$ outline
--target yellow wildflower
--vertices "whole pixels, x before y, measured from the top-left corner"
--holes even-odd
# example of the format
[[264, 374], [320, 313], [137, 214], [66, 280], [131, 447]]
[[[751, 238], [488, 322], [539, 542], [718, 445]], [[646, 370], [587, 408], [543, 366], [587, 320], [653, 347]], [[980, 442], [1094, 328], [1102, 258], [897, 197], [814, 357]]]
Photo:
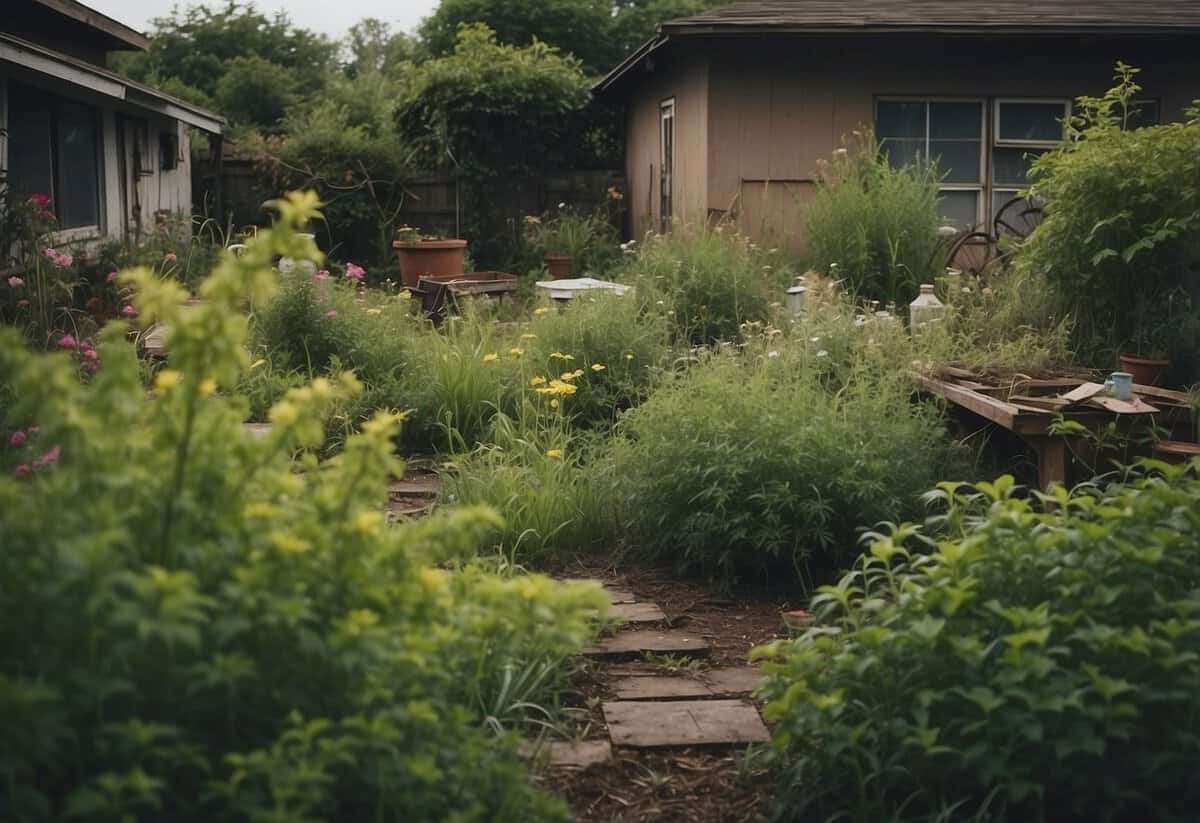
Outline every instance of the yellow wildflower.
[[514, 356], [519, 357], [524, 354], [524, 350], [518, 347], [510, 348], [509, 353]]
[[546, 307], [537, 307], [534, 312], [535, 315], [543, 315], [549, 312], [551, 310]]
[[580, 377], [584, 375], [584, 371], [581, 369], [577, 369], [571, 373], [572, 378], [576, 378]]
[[561, 381], [568, 382], [575, 379], [576, 375], [572, 372], [564, 372], [560, 377]]
[[496, 361], [499, 357], [498, 353], [493, 352], [485, 355], [482, 359], [484, 363], [491, 363]]
[[591, 369], [596, 372], [599, 372], [604, 370], [607, 368], [601, 364], [596, 363], [591, 365]]
[[285, 400], [277, 403], [271, 408], [268, 414], [268, 418], [269, 422], [284, 426], [288, 426], [296, 422], [299, 416], [299, 413], [295, 405], [289, 401]]
[[546, 451], [546, 456], [552, 459], [563, 459], [563, 449], [554, 448]]
[[281, 531], [273, 531], [270, 536], [270, 541], [274, 548], [284, 554], [301, 554], [307, 552], [311, 549], [311, 545], [307, 542], [289, 533]]
[[179, 385], [183, 377], [182, 373], [177, 370], [169, 369], [162, 369], [156, 376], [154, 384], [154, 391], [158, 394], [164, 394], [170, 391]]
[[382, 517], [380, 513], [372, 511], [362, 511], [354, 518], [353, 528], [355, 532], [365, 537], [369, 537], [377, 535], [380, 531], [382, 523]]
[[443, 570], [426, 567], [421, 569], [418, 574], [421, 584], [426, 591], [433, 594], [444, 592], [448, 586], [448, 574]]
[[411, 292], [406, 289], [399, 291], [398, 298], [402, 300], [410, 299], [412, 297]]
[[531, 378], [529, 382], [531, 387], [535, 387], [543, 385], [547, 382], [545, 377], [540, 376], [536, 376]]
[[327, 378], [319, 377], [312, 381], [311, 388], [313, 396], [321, 400], [327, 400], [333, 397], [333, 385]]
[[557, 399], [553, 399], [550, 404], [551, 408], [554, 409], [558, 409], [560, 404], [558, 400]]
[[570, 361], [574, 359], [572, 355], [566, 354], [559, 352], [554, 352], [549, 356], [553, 359], [560, 359], [566, 361]]
[[199, 387], [199, 394], [203, 397], [208, 397], [215, 393], [217, 386], [215, 379], [208, 377], [202, 381]]
[[555, 379], [550, 381], [548, 386], [537, 388], [536, 391], [541, 394], [556, 395], [571, 395], [575, 394], [577, 390], [576, 386], [560, 379]]
[[634, 355], [631, 353], [626, 353], [625, 356], [625, 360], [630, 361], [634, 359]]

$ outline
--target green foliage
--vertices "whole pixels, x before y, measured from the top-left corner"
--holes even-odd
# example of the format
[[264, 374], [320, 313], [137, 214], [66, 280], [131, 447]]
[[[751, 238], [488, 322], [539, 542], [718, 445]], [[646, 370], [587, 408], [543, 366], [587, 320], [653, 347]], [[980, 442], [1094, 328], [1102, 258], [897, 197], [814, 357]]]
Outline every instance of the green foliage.
[[1200, 339], [1194, 308], [1200, 261], [1200, 185], [1195, 158], [1200, 150], [1200, 112], [1192, 111], [1189, 122], [1134, 129], [1126, 127], [1140, 91], [1134, 69], [1118, 63], [1115, 87], [1099, 98], [1080, 97], [1068, 129], [1068, 139], [1060, 147], [1041, 156], [1033, 165], [1033, 195], [1045, 201], [1044, 219], [1020, 252], [1019, 264], [1045, 273], [1056, 286], [1063, 309], [1075, 315], [1078, 344], [1097, 360], [1120, 349], [1155, 357], [1193, 351]]
[[1181, 821], [1193, 819], [1200, 797], [1193, 776], [1200, 746], [1195, 719], [1200, 708], [1200, 484], [1193, 469], [1159, 467], [1166, 475], [1052, 492], [1053, 507], [1016, 495], [1010, 476], [966, 490], [944, 483], [936, 496], [949, 505], [937, 544], [910, 524], [879, 533], [856, 569], [813, 599], [819, 623], [795, 640], [777, 642], [759, 652], [772, 659], [763, 691], [782, 768], [777, 820], [931, 821], [938, 820]]
[[799, 324], [790, 338], [772, 332], [742, 352], [704, 355], [673, 382], [664, 383], [649, 399], [623, 417], [613, 451], [612, 492], [618, 498], [624, 527], [634, 545], [650, 556], [727, 581], [792, 567], [805, 585], [845, 566], [854, 556], [859, 526], [919, 513], [921, 491], [955, 469], [953, 452], [936, 411], [910, 402], [911, 383], [889, 352], [905, 351], [904, 333], [897, 323], [857, 330], [849, 318], [822, 328]]
[[764, 249], [727, 226], [710, 227], [693, 224], [678, 224], [667, 234], [649, 234], [635, 252], [633, 244], [627, 244], [629, 258], [619, 279], [632, 283], [668, 317], [676, 339], [699, 345], [737, 339], [742, 323], [768, 320], [771, 304], [782, 300], [785, 286], [791, 284], [792, 270], [789, 263], [777, 249]]
[[529, 215], [524, 218], [526, 245], [535, 256], [562, 255], [572, 258], [575, 271], [579, 274], [603, 272], [619, 255], [617, 232], [612, 218], [605, 209], [599, 209], [589, 214], [582, 213], [572, 207], [563, 206], [553, 212], [540, 216]]
[[278, 131], [284, 118], [299, 98], [295, 78], [290, 70], [257, 56], [238, 56], [229, 62], [227, 71], [216, 86], [215, 100], [223, 114], [232, 122], [245, 126], [251, 126], [270, 132]]
[[262, 304], [271, 288], [274, 256], [320, 259], [313, 244], [293, 232], [316, 215], [313, 197], [282, 202], [279, 227], [259, 234], [241, 257], [225, 254], [200, 290], [207, 302], [184, 312], [182, 288], [143, 269], [125, 273], [142, 320], [170, 325], [171, 368], [159, 372], [148, 399], [123, 325], [106, 328], [100, 348], [103, 366], [89, 382], [80, 384], [66, 355], [32, 355], [7, 329], [0, 337], [0, 385], [12, 387], [0, 425], [20, 429], [26, 441], [0, 454], [0, 579], [0, 712], [0, 781], [5, 787], [5, 810], [13, 819], [330, 820], [560, 820], [565, 809], [532, 789], [505, 732], [551, 702], [562, 660], [590, 640], [605, 596], [593, 587], [560, 585], [542, 577], [498, 576], [469, 559], [499, 521], [489, 510], [467, 509], [420, 524], [388, 528], [382, 514], [387, 478], [403, 469], [391, 452], [399, 417], [379, 414], [330, 462], [292, 457], [320, 444], [325, 414], [360, 388], [352, 374], [314, 380], [273, 405], [271, 434], [258, 440], [241, 431], [247, 401], [220, 393], [237, 382], [246, 360], [244, 303]]
[[834, 152], [832, 160], [822, 165], [815, 196], [806, 209], [806, 224], [811, 262], [816, 268], [843, 282], [844, 287], [858, 298], [907, 303], [916, 297], [920, 283], [930, 283], [940, 271], [937, 200], [939, 179], [935, 167], [927, 165], [893, 168], [871, 134], [858, 136], [853, 143]]

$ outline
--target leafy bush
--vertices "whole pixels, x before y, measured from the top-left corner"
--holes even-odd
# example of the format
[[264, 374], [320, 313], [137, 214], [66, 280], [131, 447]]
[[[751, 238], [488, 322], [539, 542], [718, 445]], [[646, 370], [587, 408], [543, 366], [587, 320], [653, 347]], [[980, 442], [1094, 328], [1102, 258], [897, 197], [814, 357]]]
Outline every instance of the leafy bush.
[[944, 485], [939, 496], [951, 503], [936, 545], [913, 526], [896, 527], [877, 538], [856, 569], [813, 600], [820, 624], [796, 639], [766, 647], [768, 716], [778, 723], [773, 736], [784, 765], [778, 820], [1053, 820], [1057, 821], [1192, 820], [1200, 800], [1194, 773], [1200, 746], [1195, 719], [1200, 707], [1200, 483], [1193, 470], [1165, 469], [1166, 476], [1054, 492], [1052, 508], [1015, 495], [1011, 477], [978, 485], [973, 495]]
[[804, 583], [843, 567], [856, 555], [857, 527], [920, 512], [919, 493], [952, 469], [953, 452], [935, 410], [910, 403], [911, 383], [889, 358], [862, 359], [856, 352], [877, 346], [843, 325], [839, 340], [798, 336], [790, 343], [775, 336], [740, 355], [725, 353], [706, 356], [623, 418], [613, 452], [612, 483], [632, 543], [649, 555], [728, 580], [742, 574], [759, 574], [792, 564]]
[[542, 216], [530, 215], [525, 217], [525, 241], [529, 250], [538, 258], [549, 255], [564, 255], [571, 258], [575, 272], [580, 275], [604, 271], [619, 255], [617, 233], [610, 215], [602, 208], [590, 214], [581, 214], [573, 208], [564, 206], [553, 212]]
[[650, 234], [631, 255], [619, 278], [635, 284], [642, 295], [654, 300], [670, 320], [676, 339], [698, 345], [737, 339], [742, 323], [766, 320], [770, 313], [770, 303], [782, 301], [784, 285], [790, 285], [791, 268], [777, 249], [766, 250], [726, 226], [711, 229], [702, 225], [680, 224], [667, 234]]
[[831, 161], [822, 164], [815, 197], [806, 209], [807, 234], [812, 265], [843, 280], [844, 286], [858, 298], [907, 303], [917, 296], [919, 284], [931, 282], [940, 271], [937, 200], [939, 178], [932, 164], [894, 168], [870, 134], [835, 152]]
[[379, 414], [330, 462], [290, 457], [321, 442], [323, 413], [358, 388], [353, 375], [312, 381], [272, 407], [270, 436], [256, 440], [241, 432], [247, 402], [219, 394], [237, 381], [244, 359], [245, 299], [263, 300], [270, 287], [272, 255], [311, 256], [313, 245], [291, 233], [314, 215], [311, 199], [283, 203], [280, 228], [262, 232], [240, 259], [226, 254], [201, 290], [208, 303], [182, 313], [183, 290], [143, 269], [127, 273], [143, 322], [158, 319], [172, 326], [170, 369], [160, 371], [148, 400], [125, 328], [113, 324], [104, 333], [99, 372], [82, 385], [65, 355], [30, 355], [10, 330], [0, 335], [0, 385], [13, 387], [0, 424], [21, 432], [0, 455], [0, 525], [5, 547], [0, 556], [0, 711], [0, 772], [7, 815], [17, 819], [491, 820], [564, 819], [564, 808], [533, 790], [505, 733], [536, 703], [548, 701], [563, 659], [591, 639], [601, 592], [535, 577], [500, 577], [469, 561], [498, 519], [490, 511], [469, 509], [422, 524], [388, 529], [382, 513], [388, 476], [402, 470], [390, 447], [399, 419]]
[[271, 132], [278, 131], [290, 107], [299, 101], [299, 92], [294, 74], [288, 69], [257, 56], [239, 56], [232, 59], [216, 87], [215, 98], [221, 109], [230, 120], [242, 125], [252, 126]]
[[1200, 190], [1196, 183], [1195, 158], [1200, 150], [1200, 111], [1190, 111], [1188, 122], [1145, 128], [1127, 128], [1140, 88], [1135, 82], [1136, 70], [1118, 63], [1115, 87], [1100, 98], [1080, 97], [1068, 130], [1069, 139], [1034, 162], [1032, 192], [1046, 202], [1043, 220], [1020, 252], [1019, 264], [1046, 274], [1055, 286], [1064, 309], [1076, 317], [1076, 341], [1097, 360], [1121, 349], [1153, 357], [1194, 351], [1200, 338], [1194, 307], [1200, 264]]

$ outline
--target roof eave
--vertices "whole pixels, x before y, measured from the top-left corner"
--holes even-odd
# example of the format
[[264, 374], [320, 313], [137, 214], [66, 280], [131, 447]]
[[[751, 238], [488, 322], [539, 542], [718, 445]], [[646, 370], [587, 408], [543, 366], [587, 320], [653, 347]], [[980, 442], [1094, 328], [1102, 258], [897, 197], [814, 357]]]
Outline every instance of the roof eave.
[[887, 24], [835, 25], [824, 26], [772, 23], [739, 24], [721, 23], [714, 24], [689, 22], [685, 19], [662, 24], [659, 29], [663, 35], [677, 37], [739, 35], [849, 35], [872, 34], [1005, 35], [1116, 35], [1170, 35], [1200, 30], [1196, 27], [1164, 26], [1117, 26], [1113, 25], [1019, 26], [958, 24], [922, 25], [907, 26]]
[[657, 34], [629, 55], [606, 75], [593, 85], [592, 90], [593, 95], [599, 95], [608, 91], [644, 59], [667, 43], [670, 38], [661, 34]]
[[145, 35], [118, 21], [75, 0], [32, 0], [37, 4], [85, 25], [107, 36], [115, 41], [114, 50], [139, 50], [144, 51], [149, 48], [150, 40]]

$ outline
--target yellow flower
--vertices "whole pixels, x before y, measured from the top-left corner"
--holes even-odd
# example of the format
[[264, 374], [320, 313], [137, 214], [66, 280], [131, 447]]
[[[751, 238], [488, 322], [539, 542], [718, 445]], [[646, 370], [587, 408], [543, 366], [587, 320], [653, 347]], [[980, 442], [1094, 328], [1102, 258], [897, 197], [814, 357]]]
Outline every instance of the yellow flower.
[[495, 352], [484, 355], [483, 362], [487, 363], [491, 363], [496, 361], [500, 356]]
[[354, 518], [353, 528], [355, 532], [365, 537], [375, 536], [379, 533], [382, 522], [382, 517], [379, 512], [367, 511], [362, 511]]
[[549, 356], [553, 359], [560, 359], [566, 361], [570, 361], [574, 359], [572, 355], [566, 354], [559, 352], [554, 352]]
[[580, 377], [584, 375], [584, 371], [581, 369], [577, 369], [571, 373], [571, 378], [576, 378]]
[[418, 574], [421, 584], [426, 591], [430, 593], [440, 593], [445, 591], [448, 586], [448, 574], [443, 570], [426, 567], [421, 569]]
[[281, 531], [273, 531], [270, 536], [270, 541], [274, 548], [284, 554], [301, 554], [307, 552], [311, 549], [311, 545], [307, 542], [289, 533]]
[[576, 375], [572, 372], [564, 372], [560, 377], [561, 381], [568, 382], [575, 379]]
[[204, 379], [199, 386], [199, 394], [203, 397], [208, 397], [215, 393], [217, 386], [216, 380], [210, 377]]
[[295, 405], [289, 401], [284, 400], [277, 403], [271, 408], [268, 414], [269, 422], [284, 426], [289, 426], [297, 421], [299, 414]]
[[526, 333], [521, 335], [521, 340], [532, 340], [537, 338], [537, 335], [532, 333]]
[[182, 373], [177, 370], [169, 369], [163, 369], [156, 375], [154, 385], [154, 391], [159, 394], [164, 394], [170, 391], [179, 385], [183, 377]]
[[552, 459], [563, 459], [563, 450], [555, 448], [546, 451], [546, 456]]
[[554, 409], [558, 409], [560, 404], [558, 400], [557, 399], [553, 399], [550, 404], [551, 408]]
[[576, 393], [577, 387], [560, 379], [555, 379], [550, 382], [548, 386], [537, 388], [536, 391], [541, 394], [556, 395], [572, 395]]
[[599, 372], [604, 370], [607, 368], [601, 364], [596, 363], [591, 365], [591, 369], [596, 372]]
[[543, 315], [549, 312], [551, 310], [546, 307], [540, 307], [534, 310], [534, 315]]
[[536, 376], [531, 378], [529, 382], [531, 387], [535, 387], [543, 385], [547, 382], [545, 377], [540, 376]]
[[524, 354], [524, 350], [518, 347], [514, 347], [509, 350], [509, 354], [519, 357]]
[[333, 385], [327, 378], [319, 377], [312, 381], [311, 387], [313, 396], [321, 400], [327, 400], [333, 397]]
[[404, 300], [410, 299], [412, 297], [411, 292], [406, 289], [399, 292], [398, 297], [399, 299]]
[[631, 353], [626, 353], [625, 356], [625, 360], [630, 361], [634, 359], [634, 355]]

